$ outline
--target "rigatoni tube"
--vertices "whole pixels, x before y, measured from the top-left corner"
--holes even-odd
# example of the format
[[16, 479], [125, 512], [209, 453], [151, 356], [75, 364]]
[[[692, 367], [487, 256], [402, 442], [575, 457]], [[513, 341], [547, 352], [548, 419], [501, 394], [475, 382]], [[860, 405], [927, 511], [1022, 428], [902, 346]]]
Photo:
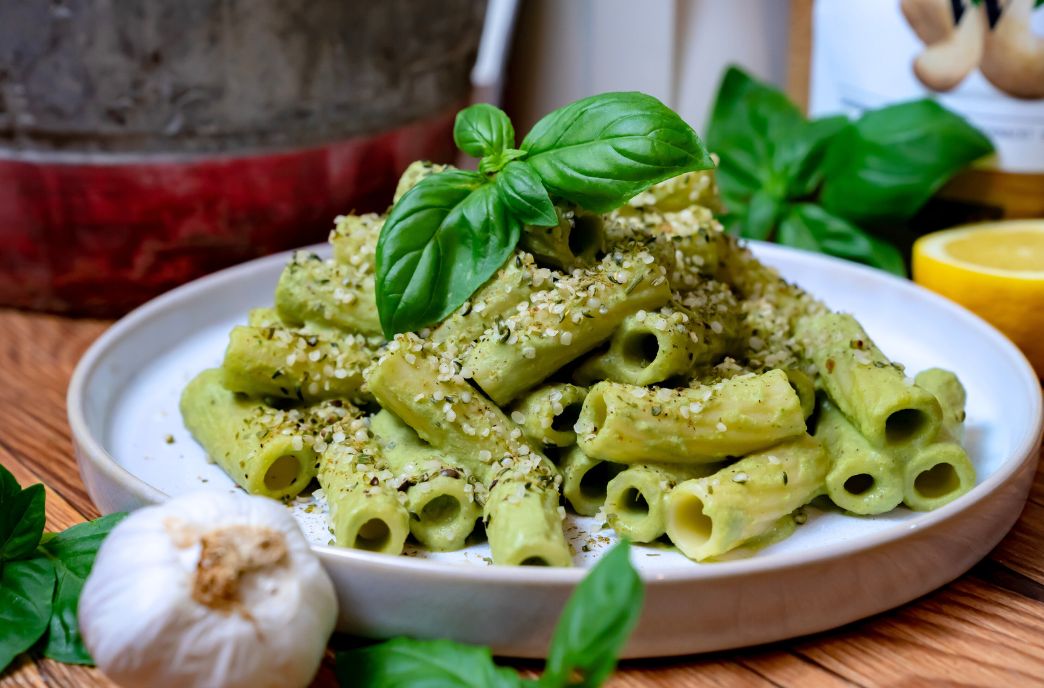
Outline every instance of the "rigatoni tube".
[[375, 269], [375, 257], [377, 240], [384, 223], [384, 216], [371, 213], [360, 215], [342, 215], [335, 218], [335, 226], [328, 237], [333, 249], [333, 254], [335, 262], [352, 267], [365, 273], [373, 273]]
[[198, 374], [185, 388], [180, 399], [180, 409], [185, 425], [213, 461], [249, 493], [276, 498], [295, 496], [306, 487], [316, 473], [316, 453], [313, 446], [326, 426], [338, 420], [339, 408], [328, 403], [311, 409], [278, 409], [267, 406], [261, 402], [232, 392], [224, 388], [222, 369], [210, 369]]
[[915, 379], [916, 384], [934, 394], [942, 407], [943, 425], [936, 442], [926, 446], [917, 448], [910, 453], [903, 470], [903, 500], [908, 507], [917, 511], [933, 510], [946, 504], [971, 490], [976, 480], [976, 470], [966, 451], [960, 444], [965, 416], [965, 390], [956, 376], [951, 372], [940, 369], [929, 369], [919, 374]]
[[497, 525], [486, 528], [495, 564], [527, 564], [568, 565], [572, 560], [562, 531], [558, 500], [559, 475], [552, 463], [525, 437], [520, 428], [495, 405], [471, 388], [452, 359], [440, 355], [438, 347], [413, 335], [398, 335], [368, 374], [368, 384], [381, 405], [398, 416], [433, 446], [463, 462], [488, 491], [484, 506], [484, 519]]
[[884, 513], [898, 506], [903, 499], [903, 466], [897, 456], [888, 450], [875, 447], [851, 424], [834, 404], [824, 399], [821, 404], [815, 435], [824, 445], [831, 460], [831, 467], [826, 479], [827, 493], [833, 503], [851, 513], [861, 515], [872, 515]]
[[879, 448], [897, 449], [930, 441], [937, 435], [941, 420], [941, 409], [935, 396], [906, 380], [903, 370], [886, 358], [851, 315], [830, 313], [799, 320], [798, 333], [808, 355], [818, 369], [820, 382], [830, 398], [869, 442]]
[[671, 540], [687, 557], [699, 561], [721, 555], [754, 538], [765, 534], [782, 518], [823, 493], [823, 482], [830, 464], [825, 452], [815, 438], [804, 436], [746, 457], [709, 476], [687, 481], [677, 485], [667, 498], [667, 514], [666, 533]]
[[346, 334], [334, 339], [292, 331], [286, 328], [237, 326], [231, 331], [222, 366], [225, 386], [230, 390], [256, 396], [276, 397], [308, 402], [337, 398], [364, 401], [369, 395], [362, 392], [364, 370], [374, 355], [364, 336]]
[[631, 465], [618, 473], [608, 483], [604, 502], [607, 521], [617, 534], [635, 542], [652, 542], [664, 534], [666, 527], [666, 497], [678, 483], [713, 473], [718, 469], [717, 463], [695, 466], [652, 464]]
[[579, 209], [558, 207], [556, 211], [558, 218], [558, 224], [552, 227], [537, 227], [527, 226], [522, 234], [520, 242], [522, 248], [530, 252], [542, 263], [566, 270], [594, 263], [606, 246], [602, 216]]
[[464, 362], [478, 384], [495, 403], [504, 405], [538, 384], [565, 365], [605, 341], [627, 316], [638, 311], [659, 308], [670, 299], [670, 288], [661, 268], [647, 252], [614, 252], [594, 268], [577, 271], [559, 280], [552, 289], [533, 294], [525, 310], [518, 310], [489, 331], [474, 345]]
[[577, 426], [579, 445], [589, 456], [622, 463], [711, 463], [729, 456], [741, 456], [767, 447], [805, 432], [805, 422], [800, 400], [782, 370], [775, 370], [760, 375], [746, 374], [704, 387], [680, 389], [656, 389], [605, 382], [592, 386], [584, 403]]
[[315, 323], [334, 327], [347, 332], [375, 336], [382, 335], [376, 304], [372, 268], [355, 268], [302, 251], [297, 251], [281, 275], [275, 291], [276, 308], [280, 318], [290, 324]]
[[321, 455], [318, 477], [329, 506], [329, 516], [335, 542], [339, 546], [397, 555], [401, 553], [409, 532], [409, 515], [392, 480], [393, 476], [384, 463], [380, 448], [361, 417], [344, 420]]
[[560, 462], [560, 468], [562, 475], [562, 494], [578, 514], [586, 516], [594, 516], [605, 502], [608, 482], [623, 466], [588, 457], [576, 445], [567, 451]]
[[557, 488], [545, 479], [526, 480], [520, 473], [511, 479], [498, 480], [491, 488], [485, 510], [484, 522], [493, 560], [497, 565], [567, 567], [572, 565], [571, 553], [563, 535], [562, 524], [563, 511], [559, 504], [559, 494]]
[[407, 509], [410, 513], [410, 533], [423, 545], [434, 551], [450, 551], [462, 549], [481, 514], [481, 508], [476, 499], [476, 485], [473, 476], [460, 462], [430, 446], [417, 436], [414, 430], [389, 411], [382, 410], [371, 418], [371, 429], [381, 446], [386, 463], [400, 489], [405, 489]]
[[462, 353], [498, 320], [511, 314], [520, 303], [527, 302], [533, 292], [550, 288], [552, 284], [552, 274], [550, 270], [537, 266], [532, 255], [518, 251], [494, 276], [475, 292], [470, 299], [441, 323], [432, 333], [431, 339], [436, 343], [455, 346], [458, 354]]
[[561, 447], [568, 447], [576, 444], [576, 434], [574, 428], [588, 390], [584, 387], [563, 383], [556, 383], [543, 386], [529, 393], [513, 406], [511, 413], [512, 419], [519, 424], [527, 438], [538, 445]]

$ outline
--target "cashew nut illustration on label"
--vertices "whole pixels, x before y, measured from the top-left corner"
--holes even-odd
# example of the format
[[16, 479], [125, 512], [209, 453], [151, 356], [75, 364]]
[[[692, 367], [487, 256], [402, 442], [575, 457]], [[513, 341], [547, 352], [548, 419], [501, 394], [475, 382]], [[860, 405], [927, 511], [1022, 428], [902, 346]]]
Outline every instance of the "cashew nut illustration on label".
[[1027, 99], [1044, 99], [1044, 37], [1034, 33], [1030, 23], [1037, 0], [901, 0], [900, 7], [910, 27], [926, 47], [914, 60], [913, 71], [920, 82], [933, 91], [946, 92], [956, 88], [977, 66], [985, 78], [998, 89], [1016, 98]]

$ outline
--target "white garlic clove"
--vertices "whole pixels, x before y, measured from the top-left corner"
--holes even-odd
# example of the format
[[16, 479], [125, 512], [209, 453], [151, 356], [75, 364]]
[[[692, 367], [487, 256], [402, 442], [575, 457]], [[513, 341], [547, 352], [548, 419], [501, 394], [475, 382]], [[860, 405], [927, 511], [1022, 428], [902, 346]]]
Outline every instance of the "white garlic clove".
[[212, 686], [252, 688], [306, 686], [315, 675], [337, 617], [337, 602], [332, 583], [286, 507], [266, 498], [211, 491], [190, 494], [133, 513], [120, 523], [103, 543], [79, 600], [79, 624], [87, 647], [101, 670], [124, 688], [149, 688]]

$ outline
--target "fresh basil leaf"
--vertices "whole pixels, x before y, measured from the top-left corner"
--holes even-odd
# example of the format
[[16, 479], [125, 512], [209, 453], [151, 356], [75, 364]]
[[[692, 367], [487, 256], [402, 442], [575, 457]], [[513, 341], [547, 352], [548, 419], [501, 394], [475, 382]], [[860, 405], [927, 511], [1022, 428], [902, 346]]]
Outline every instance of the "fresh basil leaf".
[[537, 173], [548, 191], [594, 212], [608, 211], [621, 205], [651, 185], [688, 171], [712, 168], [713, 162], [699, 137], [677, 114], [654, 97], [636, 92], [615, 92], [588, 97], [552, 112], [540, 120], [519, 146], [527, 153], [526, 161]]
[[489, 648], [461, 644], [446, 640], [414, 640], [406, 638], [397, 638], [364, 648], [337, 653], [337, 674], [342, 688], [399, 688], [403, 686], [414, 688], [517, 688], [524, 684], [512, 669], [499, 667], [494, 663]]
[[776, 229], [777, 220], [781, 210], [781, 202], [771, 194], [761, 191], [756, 191], [751, 197], [745, 213], [740, 223], [740, 235], [746, 238], [761, 240], [769, 240]]
[[56, 535], [41, 546], [41, 550], [52, 559], [56, 577], [56, 586], [46, 645], [44, 649], [45, 656], [65, 663], [88, 664], [94, 663], [82, 642], [77, 621], [77, 609], [80, 592], [93, 564], [99, 547], [111, 531], [127, 514], [114, 513], [87, 523], [78, 524]]
[[777, 237], [777, 242], [803, 249], [857, 261], [902, 276], [906, 274], [905, 266], [898, 250], [890, 244], [870, 235], [845, 220], [814, 204], [803, 203], [793, 205], [781, 221]]
[[823, 164], [830, 145], [843, 130], [851, 124], [848, 118], [841, 115], [809, 121], [797, 130], [794, 137], [781, 150], [778, 162], [784, 168], [787, 179], [786, 197], [795, 199], [810, 196], [817, 191], [823, 180]]
[[820, 201], [824, 208], [834, 214], [860, 224], [884, 223], [909, 218], [951, 177], [969, 164], [993, 151], [993, 146], [985, 136], [963, 119], [932, 100], [927, 99], [898, 104], [867, 112], [850, 127], [845, 128], [830, 145], [823, 164], [824, 176]]
[[510, 211], [517, 219], [525, 224], [540, 227], [550, 227], [558, 224], [558, 217], [553, 204], [539, 177], [527, 163], [516, 161], [510, 163], [501, 170], [497, 176], [495, 182], [498, 192]]
[[32, 559], [0, 562], [0, 673], [19, 655], [33, 646], [45, 631], [51, 614], [55, 575], [50, 561], [42, 557]]
[[512, 123], [506, 114], [498, 108], [487, 103], [478, 103], [461, 110], [456, 116], [453, 133], [454, 140], [458, 148], [466, 153], [475, 157], [490, 156], [514, 147], [515, 135]]
[[34, 551], [41, 539], [45, 523], [45, 492], [42, 484], [35, 484], [23, 490], [9, 471], [0, 465], [0, 561], [24, 558]]
[[[6, 469], [1, 463], [0, 466], [0, 505], [8, 498], [12, 497], [21, 492], [22, 488], [11, 472]], [[0, 515], [4, 515], [1, 510]]]
[[809, 122], [783, 93], [757, 81], [736, 67], [730, 67], [724, 76], [713, 106], [707, 136], [708, 145], [720, 154], [721, 160], [716, 175], [727, 207], [737, 209], [748, 204], [756, 192], [766, 192], [781, 200], [813, 194], [822, 179], [821, 165], [827, 145], [848, 123], [847, 117], [839, 116]]
[[376, 300], [382, 327], [388, 339], [396, 333], [415, 330], [437, 322], [455, 310], [501, 267], [514, 250], [521, 232], [521, 223], [511, 213], [493, 184], [482, 175], [458, 170], [444, 172], [425, 178], [399, 200], [392, 209], [381, 231], [376, 248]]
[[519, 149], [509, 148], [482, 158], [479, 165], [479, 171], [485, 175], [492, 175], [498, 172], [511, 162], [525, 157], [526, 153]]
[[[782, 93], [755, 80], [738, 68], [730, 67], [724, 75], [713, 105], [707, 132], [707, 146], [719, 153], [721, 159], [716, 174], [727, 203], [729, 195], [748, 196], [778, 175], [773, 165], [776, 142], [789, 140], [793, 132], [806, 123], [800, 112]], [[775, 187], [786, 186], [776, 182]]]
[[[644, 593], [642, 581], [630, 562], [630, 547], [625, 540], [607, 552], [578, 586], [565, 606], [555, 630], [541, 684], [546, 687], [573, 686], [592, 688], [600, 685], [613, 672], [618, 654], [637, 622], [641, 612]], [[575, 676], [581, 677], [579, 682], [572, 681]]]

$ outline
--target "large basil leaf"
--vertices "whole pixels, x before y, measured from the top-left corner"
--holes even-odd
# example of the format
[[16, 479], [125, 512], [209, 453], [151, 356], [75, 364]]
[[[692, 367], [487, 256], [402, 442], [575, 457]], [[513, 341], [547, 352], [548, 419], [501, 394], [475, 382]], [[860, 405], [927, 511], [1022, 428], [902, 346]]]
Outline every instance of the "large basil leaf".
[[860, 224], [884, 223], [911, 218], [949, 178], [972, 162], [992, 152], [994, 148], [987, 138], [963, 119], [932, 100], [926, 99], [898, 104], [867, 112], [850, 127], [846, 127], [831, 144], [823, 164], [824, 174], [820, 202], [829, 212]]
[[342, 688], [399, 688], [405, 686], [420, 688], [517, 688], [524, 684], [512, 669], [498, 667], [493, 661], [489, 648], [465, 645], [446, 640], [415, 640], [407, 638], [396, 638], [386, 642], [360, 649], [337, 653], [337, 673]]
[[[721, 156], [717, 176], [726, 205], [731, 210], [747, 205], [756, 193], [769, 194], [778, 201], [814, 194], [822, 178], [821, 166], [825, 151], [832, 140], [848, 123], [847, 117], [839, 116], [808, 122], [784, 94], [753, 79], [739, 69], [732, 67], [725, 73], [713, 107], [707, 137], [708, 145]], [[758, 239], [765, 232], [751, 230], [748, 235]]]
[[540, 227], [551, 227], [558, 224], [558, 218], [553, 204], [539, 177], [527, 163], [516, 161], [508, 164], [498, 174], [495, 181], [499, 194], [514, 216], [524, 224]]
[[495, 106], [485, 103], [480, 103], [469, 106], [457, 113], [453, 133], [455, 143], [459, 149], [475, 157], [494, 155], [514, 146], [515, 135], [512, 123], [506, 114]]
[[[644, 593], [642, 581], [630, 562], [630, 547], [625, 540], [608, 551], [578, 586], [564, 608], [554, 634], [541, 684], [546, 687], [573, 686], [592, 688], [601, 685], [614, 669], [617, 656], [637, 622], [641, 612]], [[576, 676], [581, 677], [578, 683], [572, 679]]]
[[80, 592], [93, 564], [99, 547], [111, 531], [127, 514], [116, 513], [85, 523], [73, 526], [49, 539], [39, 548], [51, 559], [56, 575], [56, 585], [47, 641], [44, 650], [45, 656], [65, 663], [88, 664], [94, 663], [82, 642], [77, 621], [77, 609]]
[[755, 191], [768, 185], [776, 196], [781, 196], [786, 184], [782, 183], [782, 172], [775, 168], [776, 145], [785, 145], [805, 122], [800, 112], [782, 93], [758, 82], [737, 68], [730, 66], [722, 80], [712, 110], [707, 132], [707, 145], [721, 157], [716, 174], [727, 204], [738, 197], [748, 197]]
[[780, 223], [777, 239], [779, 243], [860, 262], [902, 276], [906, 275], [905, 265], [899, 252], [894, 246], [873, 236], [815, 204], [802, 203], [792, 205]]
[[696, 133], [678, 115], [652, 96], [635, 92], [616, 92], [585, 98], [551, 113], [539, 121], [525, 138], [520, 147], [527, 155], [526, 160], [538, 174], [548, 191], [594, 212], [604, 212], [619, 206], [653, 184], [688, 171], [713, 168], [713, 162]]
[[42, 557], [25, 560], [0, 562], [0, 673], [18, 656], [31, 647], [45, 631], [51, 614], [55, 575], [50, 561]]
[[45, 523], [45, 492], [42, 484], [35, 484], [23, 490], [14, 477], [6, 468], [0, 465], [0, 561], [18, 559], [28, 556], [35, 550], [42, 536]]
[[439, 321], [464, 303], [478, 287], [488, 280], [513, 252], [520, 236], [521, 224], [510, 212], [493, 184], [480, 174], [458, 171], [448, 171], [425, 178], [396, 203], [382, 229], [376, 251], [377, 305], [384, 334], [390, 338], [396, 333], [416, 330]]

